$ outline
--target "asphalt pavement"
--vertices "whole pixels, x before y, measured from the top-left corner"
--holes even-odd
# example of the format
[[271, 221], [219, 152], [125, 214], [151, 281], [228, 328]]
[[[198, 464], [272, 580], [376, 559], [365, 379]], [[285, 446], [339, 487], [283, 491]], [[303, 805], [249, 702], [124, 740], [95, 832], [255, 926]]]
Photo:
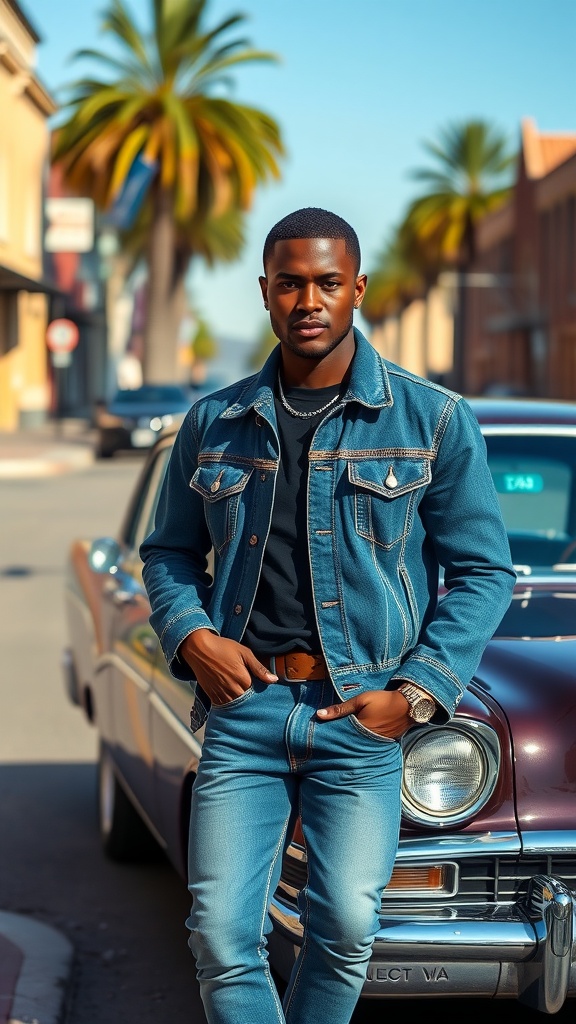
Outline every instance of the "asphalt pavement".
[[[49, 926], [28, 916], [0, 911], [0, 1024], [61, 1024], [64, 1015], [74, 957], [73, 947], [66, 936]], [[94, 461], [94, 438], [89, 426], [84, 420], [49, 421], [34, 429], [21, 430], [13, 433], [0, 432], [0, 481], [50, 476], [82, 470]]]

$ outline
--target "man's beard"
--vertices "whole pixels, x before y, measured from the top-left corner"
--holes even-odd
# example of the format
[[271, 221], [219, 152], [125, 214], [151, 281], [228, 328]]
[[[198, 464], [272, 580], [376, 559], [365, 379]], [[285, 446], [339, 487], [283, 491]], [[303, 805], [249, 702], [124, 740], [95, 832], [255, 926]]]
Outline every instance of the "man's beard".
[[344, 330], [332, 340], [328, 347], [323, 349], [320, 354], [309, 349], [310, 342], [304, 343], [301, 348], [298, 343], [294, 343], [289, 336], [284, 337], [277, 320], [271, 314], [270, 319], [272, 330], [281, 343], [285, 345], [287, 349], [302, 358], [317, 359], [324, 358], [335, 349], [339, 346], [353, 328], [353, 314], [351, 311], [349, 322]]

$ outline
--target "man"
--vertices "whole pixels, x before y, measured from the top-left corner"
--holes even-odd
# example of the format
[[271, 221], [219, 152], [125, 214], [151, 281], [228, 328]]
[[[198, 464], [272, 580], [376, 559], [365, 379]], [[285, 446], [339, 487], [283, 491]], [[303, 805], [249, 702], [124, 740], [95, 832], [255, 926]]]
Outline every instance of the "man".
[[[462, 398], [383, 360], [352, 324], [366, 288], [356, 234], [344, 220], [322, 209], [308, 208], [289, 215], [272, 228], [265, 242], [262, 296], [279, 343], [259, 373], [195, 403], [179, 432], [160, 500], [154, 532], [143, 545], [144, 579], [152, 604], [152, 622], [174, 675], [195, 681], [194, 729], [207, 717], [202, 757], [192, 796], [189, 884], [193, 899], [188, 925], [208, 1024], [348, 1024], [365, 979], [383, 889], [391, 875], [400, 829], [401, 734], [417, 723], [449, 720], [510, 600], [514, 579], [507, 539], [476, 419]], [[282, 856], [299, 816], [307, 851], [309, 880], [300, 897], [303, 943], [281, 1006], [266, 961], [267, 907], [278, 881]], [[448, 594], [437, 601], [440, 566]], [[213, 580], [205, 569], [212, 551]]]

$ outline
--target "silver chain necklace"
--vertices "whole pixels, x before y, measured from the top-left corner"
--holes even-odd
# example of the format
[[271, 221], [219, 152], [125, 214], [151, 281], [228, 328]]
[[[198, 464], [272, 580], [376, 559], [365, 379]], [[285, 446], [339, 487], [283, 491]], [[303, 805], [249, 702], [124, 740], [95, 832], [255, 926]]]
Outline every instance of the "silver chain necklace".
[[339, 392], [323, 406], [311, 412], [302, 412], [293, 408], [288, 402], [285, 396], [282, 386], [280, 372], [278, 374], [278, 385], [280, 401], [285, 410], [294, 417], [305, 419], [311, 418], [318, 415], [326, 410], [336, 402], [340, 396]]

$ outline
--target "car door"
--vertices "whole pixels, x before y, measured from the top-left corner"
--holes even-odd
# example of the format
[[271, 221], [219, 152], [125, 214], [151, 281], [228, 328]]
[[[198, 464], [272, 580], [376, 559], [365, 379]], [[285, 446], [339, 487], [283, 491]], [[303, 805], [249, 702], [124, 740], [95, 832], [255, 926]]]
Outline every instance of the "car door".
[[185, 839], [183, 833], [185, 807], [182, 802], [190, 797], [185, 780], [192, 780], [197, 771], [204, 731], [204, 726], [194, 734], [190, 731], [190, 710], [193, 696], [190, 684], [174, 678], [169, 671], [166, 660], [159, 648], [154, 666], [152, 681], [152, 730], [155, 765], [155, 781], [161, 833], [167, 844], [169, 855], [179, 869], [184, 872], [183, 860]]
[[170, 446], [159, 447], [152, 457], [123, 530], [122, 554], [114, 573], [110, 574], [105, 584], [104, 593], [109, 619], [110, 653], [108, 658], [112, 712], [113, 757], [119, 773], [139, 805], [144, 817], [155, 826], [157, 821], [154, 784], [154, 761], [151, 736], [151, 687], [152, 667], [158, 647], [158, 640], [149, 622], [150, 608], [143, 581], [139, 545], [147, 534], [170, 453]]

